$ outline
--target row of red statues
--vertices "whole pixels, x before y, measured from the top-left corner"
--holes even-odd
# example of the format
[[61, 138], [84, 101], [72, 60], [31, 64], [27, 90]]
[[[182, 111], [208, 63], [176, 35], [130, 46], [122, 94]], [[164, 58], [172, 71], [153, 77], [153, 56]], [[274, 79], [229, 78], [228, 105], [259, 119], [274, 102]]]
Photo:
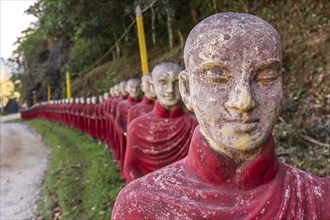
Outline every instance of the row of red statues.
[[[41, 117], [73, 126], [90, 135], [106, 142], [111, 148], [122, 169], [121, 176], [129, 184], [119, 193], [112, 211], [112, 219], [314, 219], [330, 219], [330, 179], [326, 177], [316, 177], [278, 161], [275, 151], [275, 142], [271, 133], [279, 116], [283, 100], [282, 86], [284, 72], [280, 36], [270, 24], [258, 17], [247, 14], [235, 13], [219, 13], [207, 18], [194, 27], [187, 39], [184, 50], [185, 70], [175, 63], [163, 63], [156, 66], [151, 74], [142, 78], [142, 90], [146, 93], [141, 103], [138, 97], [140, 80], [132, 79], [115, 87], [111, 98], [102, 103], [73, 104], [63, 103], [39, 105], [22, 114], [22, 118]], [[189, 114], [182, 109], [180, 94], [187, 109], [196, 115]]]
[[[131, 79], [127, 81], [123, 81], [110, 90], [111, 98], [107, 92], [104, 96], [99, 96], [98, 103], [96, 97], [87, 98], [86, 103], [83, 98], [68, 101], [66, 100], [44, 103], [34, 106], [30, 109], [21, 113], [23, 119], [29, 119], [39, 117], [75, 128], [105, 143], [113, 153], [114, 157], [121, 168], [121, 177], [128, 183], [138, 178], [181, 159], [187, 155], [193, 131], [197, 124], [195, 117], [185, 112], [183, 108], [178, 86], [178, 75], [182, 69], [179, 65], [172, 63], [166, 62], [157, 65], [154, 69], [152, 78], [150, 74], [142, 77], [142, 83], [137, 79]], [[141, 101], [140, 97], [141, 89], [143, 90], [145, 95]]]

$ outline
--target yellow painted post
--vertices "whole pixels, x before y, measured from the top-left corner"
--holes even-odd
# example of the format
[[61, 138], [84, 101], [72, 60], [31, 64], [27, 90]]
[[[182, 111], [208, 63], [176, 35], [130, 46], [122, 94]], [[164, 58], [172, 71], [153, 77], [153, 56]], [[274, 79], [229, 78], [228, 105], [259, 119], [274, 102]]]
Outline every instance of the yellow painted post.
[[143, 21], [142, 12], [140, 6], [138, 5], [136, 9], [136, 19], [138, 34], [139, 45], [140, 51], [140, 56], [141, 60], [142, 70], [143, 75], [144, 75], [149, 73], [148, 64], [147, 51], [145, 37]]
[[47, 90], [48, 97], [48, 101], [52, 100], [51, 99], [51, 88], [49, 84]]
[[70, 99], [71, 97], [71, 88], [70, 79], [70, 75], [68, 71], [66, 74], [66, 87], [67, 85], [66, 89], [67, 93], [67, 98]]

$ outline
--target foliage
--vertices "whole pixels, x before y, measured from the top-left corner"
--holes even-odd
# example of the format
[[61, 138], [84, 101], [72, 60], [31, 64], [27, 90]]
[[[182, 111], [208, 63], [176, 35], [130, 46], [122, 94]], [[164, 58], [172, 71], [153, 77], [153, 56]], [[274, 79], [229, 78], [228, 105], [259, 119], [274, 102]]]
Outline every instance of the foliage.
[[113, 205], [116, 197], [123, 185], [119, 176], [119, 168], [115, 163], [108, 151], [104, 149], [104, 145], [98, 145], [97, 142], [89, 138], [85, 135], [67, 127], [39, 119], [26, 122], [37, 130], [36, 131], [42, 135], [44, 140], [50, 148], [51, 154], [42, 190], [42, 197], [38, 207], [38, 217], [44, 219], [59, 219], [59, 215], [64, 219], [109, 219], [111, 214], [111, 208]]

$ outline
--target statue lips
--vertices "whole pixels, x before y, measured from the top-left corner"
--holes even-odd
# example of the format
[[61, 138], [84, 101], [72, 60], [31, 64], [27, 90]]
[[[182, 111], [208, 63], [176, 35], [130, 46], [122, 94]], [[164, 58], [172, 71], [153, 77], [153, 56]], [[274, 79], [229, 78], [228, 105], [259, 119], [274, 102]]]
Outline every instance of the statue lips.
[[164, 96], [167, 100], [171, 101], [174, 100], [174, 95], [173, 94], [169, 94]]
[[223, 123], [223, 127], [226, 127], [233, 131], [235, 133], [249, 133], [253, 131], [258, 127], [259, 123], [260, 123], [258, 119], [254, 118], [246, 118], [242, 119], [225, 119]]

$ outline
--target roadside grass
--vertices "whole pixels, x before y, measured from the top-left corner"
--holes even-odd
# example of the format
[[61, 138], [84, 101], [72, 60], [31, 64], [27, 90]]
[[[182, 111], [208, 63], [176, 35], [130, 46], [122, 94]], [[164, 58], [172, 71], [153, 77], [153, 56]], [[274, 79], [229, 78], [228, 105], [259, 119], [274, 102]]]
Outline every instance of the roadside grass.
[[0, 116], [6, 116], [10, 114], [6, 112], [0, 112]]
[[25, 122], [36, 129], [37, 133], [41, 134], [46, 144], [50, 147], [51, 153], [48, 164], [48, 169], [45, 175], [44, 182], [42, 187], [41, 198], [38, 204], [37, 214], [40, 219], [77, 219], [110, 219], [112, 207], [118, 193], [124, 185], [119, 176], [119, 168], [115, 163], [111, 154], [104, 146], [104, 144], [100, 145], [86, 135], [74, 129], [44, 120], [38, 119]]

